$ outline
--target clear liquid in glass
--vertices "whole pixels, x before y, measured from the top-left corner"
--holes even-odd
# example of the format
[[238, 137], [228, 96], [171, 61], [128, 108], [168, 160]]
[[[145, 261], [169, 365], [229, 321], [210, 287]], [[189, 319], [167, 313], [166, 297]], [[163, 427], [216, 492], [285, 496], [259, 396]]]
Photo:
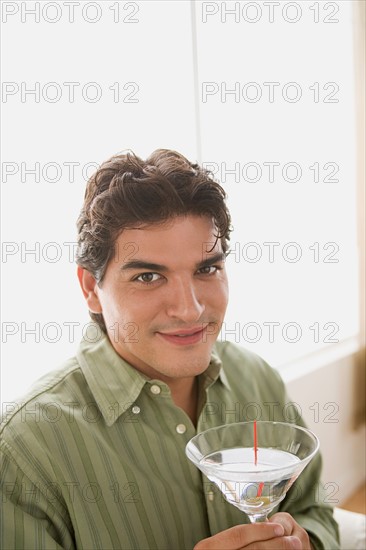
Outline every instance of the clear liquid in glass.
[[238, 448], [226, 449], [214, 452], [205, 456], [200, 462], [208, 478], [217, 485], [227, 500], [246, 513], [252, 515], [261, 515], [273, 509], [285, 497], [286, 493], [298, 476], [297, 462], [300, 467], [300, 459], [293, 454], [282, 450], [267, 448], [257, 448], [257, 465], [254, 461], [254, 448], [237, 447]]

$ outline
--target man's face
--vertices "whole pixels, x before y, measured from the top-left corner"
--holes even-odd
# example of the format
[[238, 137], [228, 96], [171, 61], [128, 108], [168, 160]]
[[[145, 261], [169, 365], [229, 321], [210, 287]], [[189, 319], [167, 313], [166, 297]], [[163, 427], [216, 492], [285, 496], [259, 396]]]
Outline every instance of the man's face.
[[136, 229], [123, 230], [116, 242], [116, 254], [114, 259], [109, 263], [101, 286], [94, 285], [95, 305], [89, 303], [89, 308], [97, 313], [102, 312], [111, 342], [117, 353], [138, 370], [150, 377], [164, 380], [195, 376], [203, 372], [209, 364], [211, 351], [224, 318], [228, 299], [228, 288], [224, 257], [220, 241], [211, 249], [216, 240], [213, 222], [208, 217], [188, 216], [175, 218], [167, 223]]

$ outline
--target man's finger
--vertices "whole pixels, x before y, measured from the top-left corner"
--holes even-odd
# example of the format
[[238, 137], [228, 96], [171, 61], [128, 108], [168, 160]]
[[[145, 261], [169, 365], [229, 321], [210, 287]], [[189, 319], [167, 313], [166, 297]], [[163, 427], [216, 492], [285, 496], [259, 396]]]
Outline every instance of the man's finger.
[[278, 513], [273, 515], [270, 519], [270, 521], [274, 521], [276, 523], [280, 523], [284, 528], [285, 532], [285, 536], [290, 536], [296, 537], [300, 540], [302, 544], [302, 548], [307, 549], [307, 550], [311, 548], [311, 543], [308, 534], [303, 527], [299, 525], [291, 515], [287, 513]]
[[270, 522], [256, 524], [238, 525], [217, 534], [201, 541], [194, 547], [194, 550], [238, 550], [247, 546], [255, 542], [268, 540], [284, 536], [284, 529], [282, 525]]
[[293, 519], [291, 515], [287, 513], [281, 512], [273, 515], [269, 520], [271, 522], [279, 523], [283, 526], [285, 534], [286, 536], [293, 534], [294, 526], [295, 524]]
[[286, 536], [282, 537], [278, 537], [270, 540], [260, 542], [256, 542], [246, 547], [245, 546], [245, 550], [302, 550], [303, 548], [302, 544], [299, 538], [294, 536]]

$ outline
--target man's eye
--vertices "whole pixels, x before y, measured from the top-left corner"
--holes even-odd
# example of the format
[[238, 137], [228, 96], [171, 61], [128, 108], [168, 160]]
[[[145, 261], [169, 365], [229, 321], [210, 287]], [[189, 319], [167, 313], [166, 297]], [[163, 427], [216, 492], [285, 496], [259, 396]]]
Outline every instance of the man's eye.
[[201, 268], [200, 268], [199, 272], [203, 274], [209, 274], [207, 275], [213, 274], [220, 269], [216, 266], [206, 266]]
[[158, 280], [160, 277], [161, 276], [156, 273], [151, 272], [147, 272], [138, 276], [135, 280], [140, 281], [138, 282], [148, 283], [146, 284], [152, 283]]

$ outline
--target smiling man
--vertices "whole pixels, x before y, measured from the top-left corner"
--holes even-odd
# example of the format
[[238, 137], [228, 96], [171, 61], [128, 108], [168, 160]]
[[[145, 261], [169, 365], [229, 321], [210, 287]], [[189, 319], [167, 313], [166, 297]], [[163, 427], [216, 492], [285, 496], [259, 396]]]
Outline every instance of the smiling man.
[[[208, 217], [195, 215], [179, 216], [152, 226], [124, 230], [117, 239], [115, 245], [117, 250], [127, 250], [132, 242], [136, 250], [133, 257], [123, 262], [120, 254], [108, 264], [102, 285], [98, 285], [93, 275], [85, 269], [79, 268], [79, 277], [90, 312], [103, 316], [109, 337], [116, 352], [137, 370], [150, 378], [155, 378], [165, 382], [169, 386], [173, 399], [195, 422], [197, 405], [197, 376], [203, 373], [207, 368], [219, 328], [223, 321], [228, 299], [228, 287], [225, 269], [225, 256], [220, 242], [216, 239], [214, 222]], [[213, 243], [213, 249], [203, 257], [203, 243]], [[136, 338], [129, 338], [126, 331], [130, 331], [135, 326]], [[114, 338], [117, 328], [118, 338]]]
[[225, 262], [229, 244], [230, 216], [225, 203], [225, 192], [210, 174], [174, 151], [157, 150], [145, 162], [133, 154], [118, 155], [105, 162], [88, 182], [83, 208], [78, 221], [78, 277], [93, 323], [72, 360], [40, 381], [17, 409], [5, 418], [2, 427], [3, 515], [2, 548], [127, 549], [286, 549], [338, 549], [338, 535], [331, 508], [325, 504], [320, 483], [320, 456], [311, 462], [267, 523], [251, 525], [247, 516], [226, 501], [216, 487], [189, 462], [184, 453], [188, 440], [200, 431], [229, 422], [239, 421], [236, 411], [254, 403], [261, 412], [261, 420], [289, 421], [281, 413], [290, 405], [280, 376], [260, 358], [228, 342], [217, 341], [229, 298]]

